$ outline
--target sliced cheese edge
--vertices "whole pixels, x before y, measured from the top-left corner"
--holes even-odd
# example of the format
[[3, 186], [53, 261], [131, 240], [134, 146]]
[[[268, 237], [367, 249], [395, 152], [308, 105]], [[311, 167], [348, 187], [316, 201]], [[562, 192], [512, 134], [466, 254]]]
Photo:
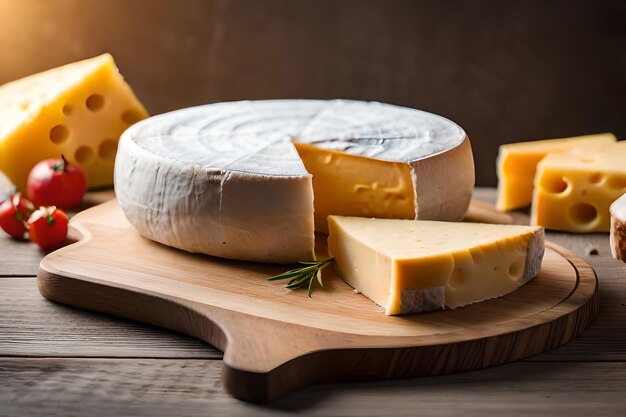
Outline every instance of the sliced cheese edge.
[[498, 180], [496, 208], [501, 211], [508, 211], [529, 206], [532, 200], [534, 179], [536, 174], [537, 165], [548, 153], [567, 151], [578, 146], [602, 146], [616, 142], [615, 134], [610, 133], [599, 134], [557, 139], [552, 139], [505, 144], [500, 146], [497, 159], [497, 172]]
[[328, 246], [330, 256], [334, 257], [337, 271], [348, 284], [384, 308], [387, 315], [403, 314], [429, 311], [441, 308], [456, 308], [509, 293], [527, 282], [539, 273], [544, 251], [544, 228], [537, 227], [464, 223], [359, 218], [355, 217], [329, 216], [329, 229]]

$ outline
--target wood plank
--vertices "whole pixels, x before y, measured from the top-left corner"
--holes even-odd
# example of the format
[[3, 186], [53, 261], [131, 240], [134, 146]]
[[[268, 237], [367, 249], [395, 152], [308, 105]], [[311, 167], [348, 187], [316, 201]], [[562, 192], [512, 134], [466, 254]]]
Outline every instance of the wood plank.
[[268, 406], [259, 406], [238, 401], [226, 394], [221, 384], [221, 361], [187, 360], [27, 359], [0, 359], [0, 408], [5, 416], [89, 415], [94, 417], [115, 415], [160, 416], [224, 415], [229, 416], [273, 416], [287, 413], [308, 416], [357, 416], [361, 417], [387, 415], [401, 416], [474, 416], [495, 415], [518, 416], [543, 415], [592, 416], [622, 416], [626, 405], [626, 363], [515, 363], [470, 373], [415, 379], [353, 384], [332, 384], [314, 385], [297, 391]]
[[13, 277], [20, 276], [31, 277], [37, 274], [39, 263], [46, 253], [30, 242], [14, 239], [10, 237], [0, 229], [0, 277]]
[[154, 327], [128, 321], [120, 320], [105, 315], [67, 307], [45, 300], [38, 292], [36, 278], [23, 278], [17, 279], [5, 278], [0, 281], [0, 356], [122, 357], [185, 358], [206, 358], [219, 359], [223, 356], [220, 351], [201, 341], [173, 332]]

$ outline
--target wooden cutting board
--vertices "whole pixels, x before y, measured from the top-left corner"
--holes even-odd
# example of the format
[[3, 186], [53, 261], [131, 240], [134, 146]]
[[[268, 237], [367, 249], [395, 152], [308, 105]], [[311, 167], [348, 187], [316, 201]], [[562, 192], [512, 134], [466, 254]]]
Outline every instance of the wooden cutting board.
[[286, 290], [281, 283], [266, 282], [267, 277], [285, 271], [288, 267], [225, 260], [179, 251], [142, 238], [126, 221], [116, 199], [77, 214], [70, 222], [80, 241], [50, 254], [42, 260], [38, 278], [40, 292], [48, 299], [78, 307], [98, 311], [179, 331], [206, 341], [224, 351], [223, 380], [226, 390], [239, 399], [256, 402], [271, 401], [295, 389], [314, 382], [424, 376], [472, 370], [516, 360], [554, 348], [567, 342], [587, 328], [597, 313], [597, 280], [591, 267], [571, 252], [552, 244], [548, 245], [540, 275], [518, 290], [506, 296], [460, 309], [404, 316], [386, 316], [379, 307], [349, 287], [328, 267], [324, 272], [324, 289], [317, 288], [309, 300], [305, 291]]

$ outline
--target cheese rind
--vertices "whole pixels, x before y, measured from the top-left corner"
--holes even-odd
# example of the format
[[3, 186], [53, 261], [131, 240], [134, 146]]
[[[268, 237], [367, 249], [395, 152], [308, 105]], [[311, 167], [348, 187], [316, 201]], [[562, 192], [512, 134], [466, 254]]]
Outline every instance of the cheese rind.
[[600, 134], [559, 139], [553, 139], [506, 144], [500, 146], [497, 161], [498, 187], [498, 194], [496, 208], [501, 211], [507, 211], [525, 207], [531, 204], [533, 191], [533, 187], [537, 164], [549, 153], [567, 151], [579, 146], [602, 146], [616, 142], [616, 137], [611, 133]]
[[539, 273], [544, 251], [544, 230], [537, 227], [422, 221], [357, 218], [353, 217], [329, 216], [329, 230], [328, 246], [330, 256], [334, 257], [338, 272], [347, 283], [385, 309], [385, 313], [390, 315], [429, 311], [440, 308], [455, 308], [503, 295], [516, 289], [527, 282]]
[[531, 212], [531, 224], [541, 226], [550, 229], [582, 233], [591, 232], [607, 232], [610, 228], [610, 205], [626, 191], [626, 143], [619, 142], [601, 147], [575, 149], [565, 152], [549, 154], [539, 163], [535, 183], [535, 187]]
[[131, 127], [122, 135], [115, 170], [115, 183], [118, 200], [128, 219], [144, 236], [181, 249], [234, 259], [282, 263], [313, 259], [314, 233], [314, 205], [319, 212], [317, 220], [318, 231], [326, 231], [320, 217], [337, 212], [366, 216], [424, 217], [459, 220], [464, 213], [471, 197], [474, 175], [471, 149], [464, 131], [455, 124], [441, 117], [416, 110], [378, 103], [343, 100], [269, 100], [220, 103], [182, 110], [150, 118]]
[[615, 258], [626, 262], [626, 193], [612, 203], [610, 207], [611, 220], [610, 233], [610, 245], [612, 256]]
[[16, 185], [18, 190], [24, 192], [28, 174], [35, 164], [46, 158], [60, 158], [62, 153], [68, 161], [81, 167], [86, 171], [88, 187], [112, 185], [115, 154], [120, 134], [131, 124], [146, 117], [147, 113], [119, 73], [110, 54], [105, 54], [94, 58], [70, 64], [31, 76], [0, 86], [0, 168]]

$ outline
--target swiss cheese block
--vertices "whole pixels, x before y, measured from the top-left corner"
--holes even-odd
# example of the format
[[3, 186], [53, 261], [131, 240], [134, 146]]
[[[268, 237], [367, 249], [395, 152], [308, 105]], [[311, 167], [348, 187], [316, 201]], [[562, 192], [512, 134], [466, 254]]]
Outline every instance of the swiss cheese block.
[[575, 232], [607, 232], [610, 228], [609, 206], [626, 191], [626, 143], [619, 142], [602, 146], [576, 149], [566, 152], [549, 154], [539, 163], [535, 183], [535, 187], [531, 212], [531, 224], [538, 225], [551, 229]]
[[328, 243], [329, 255], [334, 258], [338, 273], [351, 286], [385, 309], [386, 315], [393, 315], [429, 311], [442, 308], [455, 308], [507, 294], [530, 280], [539, 273], [544, 251], [544, 234], [542, 228], [522, 226], [384, 219], [372, 219], [353, 217], [329, 216], [329, 232]]
[[554, 139], [515, 143], [507, 144], [500, 146], [497, 162], [498, 186], [498, 194], [496, 206], [497, 210], [506, 211], [525, 207], [531, 204], [535, 174], [537, 165], [541, 159], [551, 152], [567, 151], [578, 146], [603, 146], [616, 141], [615, 135], [609, 133], [558, 139]]
[[34, 75], [0, 86], [0, 168], [20, 190], [24, 192], [28, 173], [35, 164], [46, 158], [60, 158], [62, 153], [68, 161], [82, 167], [86, 171], [89, 188], [112, 184], [114, 162], [119, 136], [131, 124], [148, 116], [146, 112], [118, 71], [111, 55], [105, 54], [94, 58], [74, 63]]
[[610, 206], [611, 221], [610, 232], [610, 246], [613, 257], [626, 262], [626, 194], [624, 194]]
[[474, 181], [473, 161], [469, 139], [461, 128], [445, 118], [421, 111], [381, 103], [344, 100], [269, 100], [220, 103], [182, 110], [150, 118], [134, 125], [122, 135], [115, 170], [115, 186], [119, 203], [131, 224], [145, 236], [162, 243], [185, 250], [234, 259], [282, 263], [314, 259], [314, 229], [326, 231], [326, 215], [339, 213], [360, 216], [459, 220], [468, 208]]

